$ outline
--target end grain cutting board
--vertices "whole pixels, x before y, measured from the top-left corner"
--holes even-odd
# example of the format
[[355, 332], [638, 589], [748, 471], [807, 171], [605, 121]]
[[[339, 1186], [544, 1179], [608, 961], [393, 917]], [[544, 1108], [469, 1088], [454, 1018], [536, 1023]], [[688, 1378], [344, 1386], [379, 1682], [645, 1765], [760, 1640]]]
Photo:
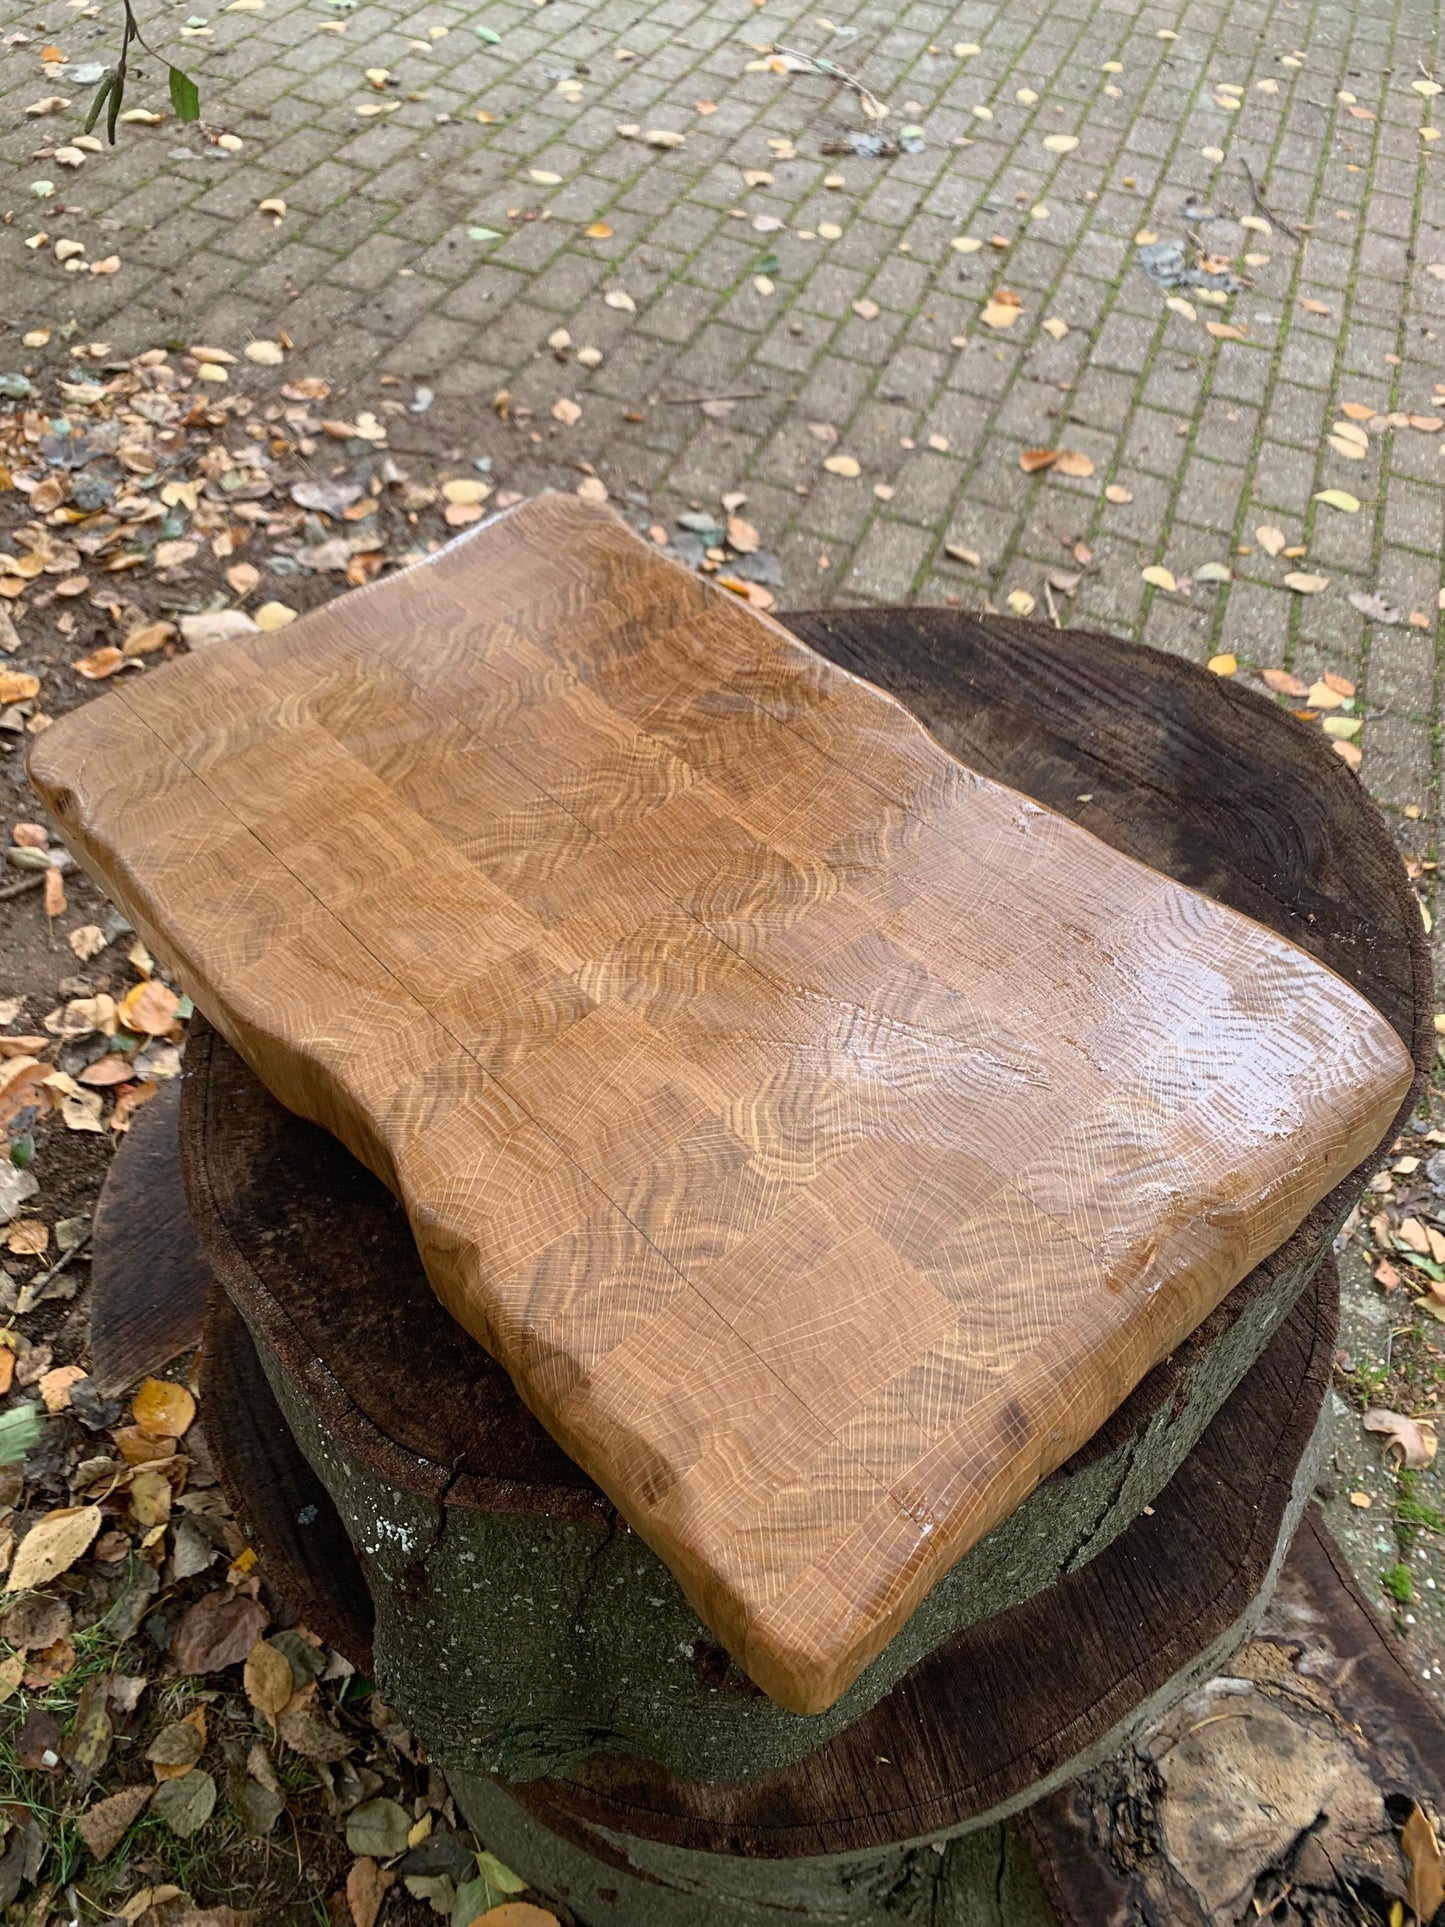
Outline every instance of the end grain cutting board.
[[955, 762], [900, 705], [652, 550], [610, 516], [558, 495], [524, 505], [423, 564], [272, 633], [218, 646], [119, 684], [36, 740], [31, 773], [71, 847], [282, 1102], [340, 1136], [404, 1201], [433, 1286], [455, 1317], [507, 1366], [528, 1404], [670, 1566], [701, 1616], [763, 1689], [799, 1713], [827, 1708], [947, 1568], [1056, 1466], [1381, 1137], [1411, 1080], [1412, 1062], [1387, 1022], [1340, 978], [1268, 930], [1113, 851], [1073, 824]]

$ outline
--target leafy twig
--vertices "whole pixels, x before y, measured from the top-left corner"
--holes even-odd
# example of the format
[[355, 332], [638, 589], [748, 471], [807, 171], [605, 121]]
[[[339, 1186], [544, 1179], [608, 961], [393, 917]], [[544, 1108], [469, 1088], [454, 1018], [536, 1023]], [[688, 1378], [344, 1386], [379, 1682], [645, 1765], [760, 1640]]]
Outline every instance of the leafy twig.
[[809, 54], [774, 42], [772, 48], [774, 53], [787, 59], [803, 63], [805, 67], [837, 81], [856, 94], [867, 118], [876, 120], [885, 118], [890, 110], [861, 80], [824, 56]]
[[[128, 70], [128, 55], [133, 42], [160, 59], [141, 33], [129, 0], [122, 0], [124, 15], [122, 45], [117, 62], [103, 73], [91, 102], [83, 130], [90, 133], [104, 111], [106, 118], [106, 134], [110, 144], [115, 145], [117, 124], [123, 102]], [[167, 62], [171, 103], [179, 119], [184, 122], [194, 122], [200, 118], [199, 92], [191, 78], [172, 63]]]
[[1261, 188], [1256, 180], [1247, 160], [1241, 158], [1241, 165], [1249, 184], [1257, 213], [1270, 221], [1272, 225], [1296, 242], [1300, 242], [1302, 236], [1266, 205]]

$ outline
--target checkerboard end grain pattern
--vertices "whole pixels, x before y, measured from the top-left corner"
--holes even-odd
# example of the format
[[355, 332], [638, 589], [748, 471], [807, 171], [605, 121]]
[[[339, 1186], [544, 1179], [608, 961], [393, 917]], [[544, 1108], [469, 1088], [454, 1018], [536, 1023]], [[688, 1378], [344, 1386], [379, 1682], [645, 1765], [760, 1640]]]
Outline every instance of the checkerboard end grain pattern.
[[271, 634], [217, 646], [124, 684], [38, 739], [31, 772], [68, 841], [282, 1102], [333, 1131], [399, 1194], [442, 1302], [506, 1365], [531, 1408], [672, 1568], [698, 1611], [762, 1688], [799, 1713], [828, 1707], [957, 1557], [1008, 1513], [1380, 1139], [1413, 1069], [1385, 1019], [1331, 972], [1262, 927], [1109, 849], [1078, 827], [956, 763], [901, 707], [570, 497], [541, 497], [428, 561]]

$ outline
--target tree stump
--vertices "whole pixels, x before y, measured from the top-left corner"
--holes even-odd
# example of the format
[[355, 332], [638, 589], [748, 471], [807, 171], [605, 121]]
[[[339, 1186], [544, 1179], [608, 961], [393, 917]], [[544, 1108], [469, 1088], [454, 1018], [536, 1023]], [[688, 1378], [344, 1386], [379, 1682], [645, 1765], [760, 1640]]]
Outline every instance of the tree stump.
[[[197, 1023], [188, 1059], [181, 1142], [188, 1194], [207, 1260], [244, 1317], [287, 1422], [336, 1504], [368, 1578], [378, 1674], [443, 1759], [478, 1773], [552, 1776], [601, 1751], [632, 1753], [699, 1781], [746, 1779], [802, 1758], [850, 1727], [942, 1643], [1031, 1599], [1100, 1556], [1176, 1473], [1306, 1286], [1370, 1171], [1359, 1168], [1135, 1391], [1087, 1445], [954, 1567], [896, 1639], [828, 1713], [800, 1719], [762, 1696], [731, 1664], [688, 1608], [670, 1575], [525, 1411], [502, 1370], [452, 1322], [428, 1287], [401, 1209], [330, 1137], [284, 1112], [218, 1037]], [[813, 647], [892, 690], [968, 763], [1064, 812], [1121, 849], [1267, 923], [1331, 966], [1376, 1004], [1424, 1066], [1433, 1046], [1428, 968], [1418, 907], [1380, 819], [1330, 748], [1260, 697], [1150, 650], [1108, 640], [937, 610], [799, 615], [791, 624]]]
[[[763, 1927], [780, 1912], [859, 1927], [1049, 1927], [1052, 1918], [1030, 1859], [1005, 1823], [1007, 1817], [1116, 1751], [1147, 1723], [1208, 1677], [1253, 1633], [1317, 1476], [1328, 1432], [1322, 1415], [1332, 1367], [1338, 1298], [1333, 1259], [1324, 1260], [1262, 1357], [1227, 1401], [1165, 1491], [1097, 1558], [1022, 1605], [948, 1639], [871, 1711], [805, 1759], [743, 1783], [709, 1784], [621, 1754], [596, 1754], [569, 1775], [505, 1784], [440, 1753], [459, 1806], [491, 1850], [588, 1927], [616, 1920], [630, 1927]], [[213, 1293], [205, 1336], [207, 1436], [227, 1493], [251, 1518], [271, 1580], [304, 1603], [315, 1626], [362, 1664], [367, 1656], [363, 1577], [325, 1492], [285, 1426], [243, 1320], [220, 1291]], [[413, 1704], [388, 1688], [409, 1721]]]

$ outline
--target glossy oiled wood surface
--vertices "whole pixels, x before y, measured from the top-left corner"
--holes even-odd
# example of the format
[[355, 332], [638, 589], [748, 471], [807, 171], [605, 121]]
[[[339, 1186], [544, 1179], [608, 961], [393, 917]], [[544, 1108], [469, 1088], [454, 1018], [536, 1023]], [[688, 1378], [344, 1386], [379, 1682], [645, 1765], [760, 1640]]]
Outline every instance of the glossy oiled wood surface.
[[513, 511], [418, 569], [333, 604], [282, 633], [217, 646], [117, 689], [37, 739], [31, 771], [69, 842], [283, 1103], [332, 1130], [402, 1197], [433, 1285], [454, 1316], [506, 1365], [531, 1408], [671, 1566], [700, 1614], [764, 1690], [800, 1712], [828, 1706], [948, 1566], [1055, 1466], [1380, 1137], [1412, 1078], [1411, 1059], [1387, 1022], [1338, 976], [1261, 926], [1122, 856], [1062, 817], [956, 763], [900, 705], [649, 549], [611, 516], [550, 496]]

